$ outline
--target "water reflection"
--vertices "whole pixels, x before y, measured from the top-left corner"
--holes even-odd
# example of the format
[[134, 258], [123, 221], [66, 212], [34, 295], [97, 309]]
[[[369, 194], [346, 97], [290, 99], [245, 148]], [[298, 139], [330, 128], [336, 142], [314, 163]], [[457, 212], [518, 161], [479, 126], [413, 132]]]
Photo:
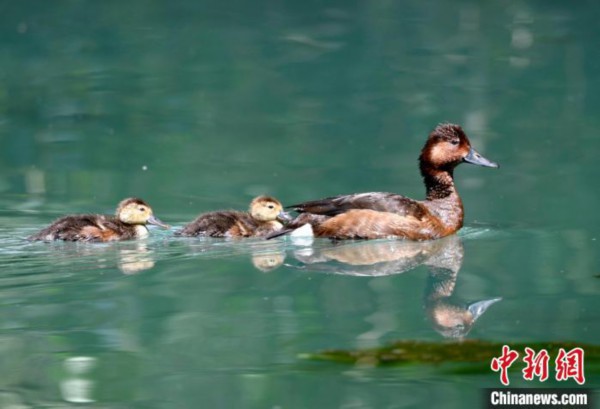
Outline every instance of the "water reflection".
[[134, 248], [124, 248], [119, 250], [118, 257], [118, 268], [125, 274], [135, 274], [145, 270], [148, 270], [154, 267], [155, 263], [153, 253], [144, 242], [136, 242]]
[[230, 256], [237, 254], [244, 254], [249, 253], [252, 265], [261, 272], [270, 272], [278, 268], [283, 265], [286, 258], [286, 255], [283, 243], [276, 241], [267, 241], [261, 238], [255, 239], [236, 239], [194, 238], [184, 237], [177, 240], [185, 243], [189, 254], [195, 255], [199, 255], [203, 254], [211, 257]]
[[132, 275], [153, 268], [155, 264], [155, 251], [149, 247], [147, 242], [141, 240], [116, 243], [90, 245], [86, 243], [57, 242], [47, 243], [27, 243], [31, 254], [32, 248], [38, 255], [51, 257], [54, 262], [69, 265], [69, 270], [75, 267], [90, 269], [109, 269], [116, 266], [123, 274]]
[[64, 369], [66, 373], [65, 379], [60, 382], [61, 395], [65, 401], [75, 403], [90, 403], [95, 400], [91, 397], [95, 382], [87, 378], [94, 367], [96, 362], [96, 358], [85, 356], [67, 358], [64, 362]]
[[462, 338], [467, 335], [475, 323], [493, 303], [499, 302], [500, 298], [486, 299], [469, 303], [463, 302], [455, 293], [456, 281], [464, 260], [464, 248], [460, 238], [455, 235], [438, 240], [423, 242], [415, 242], [395, 240], [333, 243], [327, 247], [304, 247], [293, 250], [292, 255], [303, 264], [294, 267], [315, 271], [352, 276], [380, 277], [404, 273], [422, 265], [426, 266], [429, 271], [424, 297], [424, 307], [434, 329], [446, 338]]
[[420, 242], [403, 241], [399, 240], [344, 242], [333, 243], [328, 247], [306, 247], [298, 249], [293, 252], [294, 257], [312, 270], [330, 273], [355, 276], [385, 276], [403, 273], [425, 263], [444, 249], [451, 251], [453, 255], [451, 259], [460, 265], [462, 261], [462, 245], [455, 237], [436, 241]]
[[264, 252], [257, 252], [252, 255], [252, 263], [254, 267], [263, 272], [269, 272], [274, 270], [284, 264], [285, 258], [285, 253], [282, 249], [281, 251]]
[[432, 323], [434, 329], [446, 338], [462, 338], [467, 335], [479, 317], [493, 304], [498, 302], [500, 298], [487, 299], [469, 303], [464, 302], [454, 294], [458, 273], [462, 265], [464, 254], [464, 249], [459, 238], [454, 236], [453, 243], [444, 247], [442, 251], [435, 253], [425, 264], [430, 272], [427, 282], [424, 299], [425, 309], [428, 317]]

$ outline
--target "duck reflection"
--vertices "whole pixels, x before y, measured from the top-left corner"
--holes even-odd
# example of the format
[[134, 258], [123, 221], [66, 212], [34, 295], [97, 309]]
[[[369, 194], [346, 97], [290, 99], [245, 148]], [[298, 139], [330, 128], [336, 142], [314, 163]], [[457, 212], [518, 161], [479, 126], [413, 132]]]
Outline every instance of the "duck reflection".
[[253, 266], [260, 271], [265, 273], [273, 271], [283, 265], [286, 258], [285, 248], [283, 243], [275, 241], [266, 241], [262, 239], [255, 239], [249, 238], [242, 241], [237, 239], [231, 240], [216, 238], [199, 238], [189, 239], [185, 238], [180, 241], [186, 245], [189, 254], [197, 255], [202, 254], [213, 257], [228, 257], [235, 254], [249, 254]]
[[285, 253], [282, 249], [281, 251], [257, 252], [252, 254], [252, 263], [254, 267], [263, 272], [269, 272], [274, 270], [284, 264], [285, 258]]
[[435, 253], [424, 263], [428, 268], [430, 272], [427, 282], [424, 299], [426, 313], [436, 331], [446, 338], [460, 339], [467, 335], [478, 318], [482, 316], [491, 305], [501, 300], [501, 298], [486, 299], [469, 303], [463, 301], [454, 295], [458, 273], [462, 265], [464, 254], [462, 243], [458, 237], [454, 236], [451, 243], [447, 243], [439, 251]]
[[[132, 275], [155, 267], [155, 257], [154, 252], [144, 241], [131, 241], [91, 246], [79, 243], [64, 242], [53, 242], [43, 246], [38, 254], [45, 254], [57, 260], [67, 262], [74, 268], [79, 267], [99, 269], [103, 270], [117, 267], [123, 274]], [[32, 247], [38, 244], [31, 244]]]
[[137, 243], [130, 243], [132, 244], [131, 248], [120, 248], [118, 256], [118, 268], [126, 275], [136, 274], [142, 271], [149, 270], [155, 266], [155, 262], [153, 252], [148, 247], [146, 243], [139, 242]]
[[475, 323], [493, 303], [499, 302], [500, 298], [487, 299], [470, 303], [463, 302], [454, 294], [458, 273], [463, 264], [464, 250], [460, 237], [454, 235], [439, 240], [420, 242], [401, 241], [397, 240], [349, 242], [340, 242], [324, 247], [306, 247], [293, 250], [294, 257], [303, 264], [297, 268], [310, 268], [311, 270], [344, 275], [377, 277], [399, 274], [409, 271], [421, 265], [425, 265], [429, 271], [424, 298], [424, 304], [427, 316], [431, 320], [434, 329], [446, 338], [462, 338], [467, 335]]
[[314, 247], [302, 248], [294, 251], [295, 258], [314, 270], [336, 274], [358, 276], [385, 276], [398, 274], [409, 271], [422, 264], [442, 249], [452, 245], [445, 239], [435, 241], [421, 242], [394, 240], [376, 241], [334, 242], [331, 246], [318, 248]]

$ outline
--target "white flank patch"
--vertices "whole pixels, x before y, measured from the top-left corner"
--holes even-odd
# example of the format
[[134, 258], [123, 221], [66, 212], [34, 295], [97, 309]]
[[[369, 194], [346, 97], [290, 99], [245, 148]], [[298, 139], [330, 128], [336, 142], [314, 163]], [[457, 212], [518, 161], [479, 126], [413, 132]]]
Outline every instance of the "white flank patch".
[[308, 223], [290, 233], [291, 240], [294, 245], [301, 246], [311, 246], [314, 240], [314, 232], [311, 225]]
[[311, 225], [308, 223], [296, 229], [292, 232], [290, 234], [291, 237], [314, 237], [314, 232]]

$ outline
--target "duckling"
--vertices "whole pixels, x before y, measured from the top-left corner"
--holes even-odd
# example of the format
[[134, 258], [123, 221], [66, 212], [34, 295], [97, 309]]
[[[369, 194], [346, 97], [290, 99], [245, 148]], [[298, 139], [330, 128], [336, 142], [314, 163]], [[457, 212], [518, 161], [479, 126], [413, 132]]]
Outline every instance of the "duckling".
[[150, 224], [168, 228], [170, 227], [154, 216], [151, 207], [145, 202], [138, 198], [127, 198], [119, 203], [115, 216], [109, 215], [92, 214], [70, 215], [61, 218], [27, 239], [33, 241], [50, 241], [54, 240], [104, 242], [135, 239], [147, 237], [149, 233], [146, 225]]
[[468, 137], [459, 125], [445, 123], [439, 125], [431, 132], [419, 157], [420, 168], [426, 189], [426, 200], [416, 200], [392, 193], [374, 192], [336, 196], [297, 204], [287, 207], [301, 213], [283, 229], [266, 237], [271, 238], [285, 234], [308, 223], [312, 226], [315, 236], [337, 239], [362, 239], [395, 238], [414, 240], [427, 240], [436, 239], [453, 234], [463, 226], [464, 210], [462, 201], [455, 187], [453, 172], [458, 165], [464, 162], [486, 167], [499, 168], [498, 164], [485, 158], [472, 148]]
[[283, 207], [279, 201], [269, 196], [258, 196], [251, 201], [248, 212], [235, 211], [231, 210], [209, 212], [199, 216], [193, 221], [183, 227], [183, 229], [175, 233], [178, 236], [235, 237], [261, 237], [278, 231], [283, 228], [282, 222], [288, 221], [291, 218], [283, 211]]

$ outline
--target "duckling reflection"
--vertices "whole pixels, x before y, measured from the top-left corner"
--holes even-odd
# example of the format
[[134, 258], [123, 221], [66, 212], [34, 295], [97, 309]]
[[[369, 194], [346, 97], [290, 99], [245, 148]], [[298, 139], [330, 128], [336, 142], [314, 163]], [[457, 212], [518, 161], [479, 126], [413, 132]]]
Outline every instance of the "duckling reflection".
[[285, 251], [274, 251], [265, 253], [259, 252], [252, 254], [252, 263], [254, 267], [261, 271], [266, 273], [274, 270], [284, 264], [285, 258]]
[[129, 275], [138, 273], [142, 271], [148, 270], [154, 267], [155, 263], [152, 251], [148, 248], [146, 243], [135, 243], [135, 246], [129, 246], [132, 248], [124, 248], [119, 251], [118, 267], [124, 274]]
[[430, 272], [427, 282], [424, 298], [426, 313], [433, 325], [434, 329], [446, 338], [462, 338], [467, 335], [475, 323], [493, 303], [499, 302], [500, 298], [495, 298], [465, 304], [454, 296], [454, 291], [458, 274], [463, 262], [464, 250], [461, 240], [458, 236], [454, 235], [434, 241], [415, 242], [391, 240], [370, 242], [336, 243], [332, 246], [319, 248], [309, 247], [299, 249], [294, 252], [295, 258], [306, 265], [310, 265], [311, 270], [345, 275], [378, 277], [404, 273], [424, 264]]
[[214, 239], [204, 237], [192, 241], [188, 240], [182, 241], [188, 249], [187, 254], [196, 255], [201, 255], [204, 257], [228, 257], [239, 255], [249, 254], [253, 266], [260, 271], [265, 273], [270, 272], [282, 266], [285, 260], [286, 256], [283, 243], [281, 242], [260, 240], [260, 239], [249, 238], [242, 243], [237, 241], [215, 241]]
[[75, 265], [84, 269], [101, 270], [117, 268], [124, 274], [133, 274], [153, 268], [155, 264], [155, 259], [154, 252], [145, 241], [128, 241], [106, 245], [90, 246], [79, 243], [63, 242], [53, 242], [37, 252], [42, 252], [57, 262], [65, 262], [71, 267]]

